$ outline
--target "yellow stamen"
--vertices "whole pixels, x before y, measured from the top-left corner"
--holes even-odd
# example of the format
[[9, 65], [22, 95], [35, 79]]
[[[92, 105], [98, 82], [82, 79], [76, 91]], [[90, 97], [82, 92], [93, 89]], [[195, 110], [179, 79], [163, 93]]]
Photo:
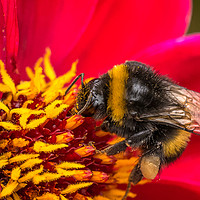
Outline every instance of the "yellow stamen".
[[75, 169], [84, 168], [85, 166], [85, 165], [77, 163], [71, 162], [64, 162], [56, 166], [56, 168], [71, 169]]
[[30, 130], [35, 128], [42, 124], [47, 120], [46, 116], [43, 117], [38, 119], [31, 120], [26, 126], [26, 129], [30, 129]]
[[51, 64], [50, 60], [51, 52], [50, 48], [46, 48], [46, 52], [44, 56], [44, 71], [47, 77], [52, 81], [56, 79], [56, 74], [54, 70], [52, 65]]
[[56, 195], [52, 193], [45, 193], [47, 194], [43, 194], [42, 196], [35, 198], [38, 200], [59, 200], [59, 197]]
[[12, 140], [12, 143], [14, 147], [23, 147], [28, 145], [29, 143], [30, 142], [22, 138], [16, 138]]
[[50, 144], [39, 141], [36, 141], [34, 144], [34, 148], [33, 146], [34, 151], [39, 152], [51, 152], [59, 149], [62, 148], [68, 147], [68, 145], [64, 144]]
[[41, 182], [47, 182], [54, 181], [58, 179], [62, 176], [61, 174], [51, 173], [47, 173], [49, 172], [45, 173], [44, 173], [40, 175], [35, 175], [33, 178], [33, 183], [35, 184], [39, 184]]
[[15, 83], [13, 81], [10, 76], [7, 72], [5, 68], [5, 67], [4, 63], [0, 60], [0, 71], [2, 78], [3, 83], [7, 86], [9, 87], [12, 92], [13, 95], [17, 94], [16, 93]]
[[25, 183], [19, 183], [15, 190], [15, 192], [16, 192], [21, 189], [25, 187], [26, 187], [27, 184]]
[[80, 189], [91, 186], [93, 183], [94, 182], [81, 182], [83, 183], [73, 184], [68, 186], [65, 190], [61, 191], [61, 194], [70, 194], [75, 192]]
[[14, 124], [10, 122], [6, 122], [2, 121], [4, 122], [0, 122], [0, 127], [1, 125], [4, 129], [9, 130], [21, 130], [21, 127], [18, 125]]
[[9, 142], [10, 141], [6, 139], [2, 139], [1, 141], [0, 139], [0, 148], [4, 149], [8, 144]]
[[0, 84], [0, 91], [4, 93], [11, 92], [10, 86], [9, 88], [8, 86], [1, 83]]
[[66, 198], [62, 195], [60, 195], [60, 199], [63, 200], [69, 200]]
[[31, 100], [27, 100], [29, 101], [25, 101], [22, 107], [23, 108], [27, 108], [28, 105], [33, 103], [35, 101]]
[[18, 85], [17, 86], [17, 90], [25, 90], [30, 89], [30, 81], [26, 81], [22, 82]]
[[18, 184], [18, 182], [16, 181], [12, 182], [9, 182], [3, 189], [0, 194], [0, 198], [7, 196], [13, 193], [16, 188]]
[[62, 176], [69, 177], [74, 175], [78, 172], [75, 170], [65, 170], [60, 168], [56, 168], [58, 174], [60, 174]]
[[54, 101], [49, 105], [45, 108], [45, 110], [47, 118], [54, 118], [58, 116], [61, 112], [63, 112], [64, 109], [68, 107], [68, 105], [64, 104], [63, 105], [61, 100], [56, 100]]
[[11, 111], [9, 109], [4, 103], [0, 102], [0, 109], [4, 110], [6, 113], [7, 114]]
[[14, 200], [21, 200], [21, 199], [17, 193], [15, 192], [14, 191], [13, 196]]
[[76, 76], [76, 64], [78, 63], [74, 62], [72, 65], [71, 70], [62, 76], [59, 77], [52, 81], [51, 85], [50, 86], [42, 95], [43, 98], [44, 96], [44, 100], [48, 105], [48, 103], [53, 101], [59, 96], [60, 92], [61, 89], [62, 91], [64, 84], [65, 86], [65, 84], [70, 82], [72, 78]]
[[5, 199], [7, 200], [13, 200], [10, 196]]
[[18, 162], [22, 162], [29, 159], [38, 157], [40, 155], [38, 154], [19, 154], [21, 155], [16, 155], [16, 156], [10, 159], [9, 158], [9, 163]]
[[26, 72], [28, 76], [31, 80], [34, 78], [34, 74], [31, 68], [30, 67], [26, 67]]
[[38, 158], [34, 158], [36, 159], [30, 159], [23, 163], [20, 167], [22, 169], [28, 168], [32, 168], [34, 166], [43, 162], [43, 160]]
[[0, 156], [0, 160], [6, 159], [6, 160], [11, 157], [12, 152], [11, 154], [11, 152], [7, 152], [5, 153]]
[[6, 159], [1, 159], [0, 162], [0, 169], [7, 165], [8, 164], [8, 160]]
[[18, 180], [21, 174], [21, 169], [18, 167], [17, 167], [13, 169], [11, 173], [11, 179], [14, 180]]
[[17, 181], [21, 182], [25, 182], [29, 181], [35, 176], [39, 174], [43, 171], [43, 167], [41, 164], [40, 168], [33, 171], [29, 172]]
[[41, 84], [42, 86], [41, 82], [43, 81], [44, 75], [42, 75], [42, 73], [43, 69], [39, 66], [42, 64], [43, 60], [43, 58], [39, 58], [36, 63], [35, 66], [35, 73], [34, 77], [31, 81], [31, 88], [32, 90], [36, 90], [36, 93], [39, 94], [41, 90]]

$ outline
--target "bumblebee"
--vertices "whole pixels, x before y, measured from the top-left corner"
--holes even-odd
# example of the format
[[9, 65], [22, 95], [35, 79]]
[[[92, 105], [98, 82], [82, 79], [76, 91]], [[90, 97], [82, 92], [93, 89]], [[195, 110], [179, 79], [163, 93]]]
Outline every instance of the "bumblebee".
[[148, 66], [142, 63], [134, 61], [128, 61], [123, 64], [117, 65], [99, 78], [93, 79], [87, 83], [83, 83], [83, 73], [75, 81], [82, 76], [82, 86], [77, 95], [77, 104], [76, 108], [81, 115], [87, 117], [92, 117], [97, 120], [105, 119], [101, 127], [102, 131], [107, 131], [118, 135], [126, 139], [104, 150], [109, 155], [113, 155], [125, 150], [128, 146], [140, 149], [141, 155], [137, 164], [130, 174], [128, 186], [126, 193], [123, 199], [125, 199], [131, 186], [131, 183], [136, 184], [144, 177], [148, 179], [154, 179], [163, 166], [169, 165], [182, 155], [190, 139], [191, 133], [200, 134], [200, 94], [177, 85], [172, 81], [166, 77], [160, 75], [154, 71]]

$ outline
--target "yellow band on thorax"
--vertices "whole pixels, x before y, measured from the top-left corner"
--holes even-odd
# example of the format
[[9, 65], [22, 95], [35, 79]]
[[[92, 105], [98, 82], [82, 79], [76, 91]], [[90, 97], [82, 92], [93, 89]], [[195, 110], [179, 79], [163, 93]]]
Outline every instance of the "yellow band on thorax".
[[127, 80], [129, 75], [128, 76], [127, 66], [123, 64], [119, 65], [117, 65], [112, 68], [108, 73], [110, 77], [110, 87], [108, 102], [108, 109], [111, 110], [112, 115], [112, 119], [117, 122], [122, 123], [122, 120], [126, 111], [126, 104], [124, 96], [125, 96], [125, 89]]

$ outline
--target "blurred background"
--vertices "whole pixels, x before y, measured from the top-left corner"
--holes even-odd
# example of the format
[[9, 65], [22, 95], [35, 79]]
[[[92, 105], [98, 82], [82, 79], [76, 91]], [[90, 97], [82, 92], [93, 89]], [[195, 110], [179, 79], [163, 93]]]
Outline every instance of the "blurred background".
[[191, 23], [189, 28], [188, 33], [200, 32], [200, 0], [193, 0], [193, 11]]

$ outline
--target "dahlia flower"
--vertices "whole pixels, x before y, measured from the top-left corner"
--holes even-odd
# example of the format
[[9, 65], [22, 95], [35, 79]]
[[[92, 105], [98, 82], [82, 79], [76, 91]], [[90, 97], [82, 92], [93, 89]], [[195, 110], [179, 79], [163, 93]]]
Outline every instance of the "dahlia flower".
[[[0, 146], [0, 166], [1, 170], [0, 175], [1, 190], [0, 194], [0, 198], [15, 199], [36, 199], [40, 200], [45, 199], [60, 200], [71, 199], [94, 199], [98, 200], [111, 199], [120, 199], [124, 196], [124, 191], [118, 188], [118, 184], [127, 184], [130, 171], [135, 164], [136, 160], [132, 152], [127, 150], [124, 155], [110, 156], [98, 152], [101, 148], [105, 148], [121, 139], [116, 136], [96, 129], [102, 122], [96, 122], [90, 118], [84, 118], [78, 115], [72, 114], [72, 108], [74, 107], [77, 88], [74, 88], [65, 96], [65, 86], [76, 74], [76, 67], [77, 61], [73, 63], [70, 71], [59, 77], [56, 76], [49, 59], [51, 50], [47, 48], [44, 58], [39, 58], [34, 67], [34, 71], [27, 67], [26, 70], [31, 81], [22, 81], [16, 85], [7, 72], [5, 68], [4, 63], [0, 60], [0, 71], [2, 79], [1, 88], [2, 95], [0, 104], [1, 114], [0, 128], [1, 133]], [[133, 197], [136, 195], [130, 192], [128, 196]]]
[[[189, 25], [192, 5], [190, 0], [172, 0], [166, 1], [152, 0], [136, 1], [128, 0], [124, 2], [111, 0], [105, 1], [75, 1], [71, 2], [59, 0], [50, 1], [46, 0], [41, 1], [9, 0], [0, 2], [0, 26], [2, 30], [0, 39], [1, 59], [2, 88], [3, 92], [1, 109], [2, 127], [2, 156], [3, 182], [1, 190], [7, 198], [36, 198], [51, 199], [41, 195], [52, 195], [56, 198], [82, 199], [99, 198], [117, 199], [123, 196], [119, 191], [125, 190], [126, 186], [119, 183], [126, 183], [128, 174], [127, 172], [125, 180], [120, 172], [123, 168], [122, 164], [125, 159], [129, 171], [136, 161], [132, 151], [128, 148], [125, 154], [114, 157], [100, 157], [96, 158], [98, 150], [107, 146], [120, 139], [115, 136], [95, 131], [100, 122], [96, 122], [91, 119], [84, 119], [71, 113], [71, 108], [73, 107], [77, 88], [73, 88], [65, 98], [64, 93], [67, 85], [75, 74], [75, 62], [70, 72], [71, 76], [66, 75], [66, 82], [62, 82], [62, 87], [52, 86], [53, 82], [60, 79], [54, 74], [65, 76], [66, 68], [78, 59], [77, 74], [84, 72], [87, 78], [97, 76], [104, 73], [114, 65], [122, 63], [126, 60], [135, 60], [143, 62], [152, 66], [161, 73], [165, 74], [183, 86], [200, 92], [199, 84], [200, 34], [185, 35]], [[182, 199], [199, 199], [200, 193], [200, 176], [198, 164], [200, 160], [198, 154], [200, 138], [193, 135], [191, 141], [181, 158], [173, 165], [163, 170], [158, 181], [133, 187], [131, 191], [137, 194], [136, 199], [167, 199], [172, 198], [171, 194]], [[48, 48], [44, 57], [35, 62], [44, 52], [48, 45], [52, 51], [51, 61], [56, 73], [54, 71], [49, 61], [50, 52]], [[76, 188], [73, 193], [63, 193], [70, 184]], [[31, 159], [37, 163], [30, 168], [23, 165]], [[69, 169], [57, 166], [66, 162], [72, 162]], [[86, 182], [91, 184], [84, 187], [77, 187], [73, 185]], [[48, 173], [55, 173], [54, 180], [48, 180]], [[20, 154], [28, 154], [31, 156], [24, 159], [17, 157]], [[73, 156], [64, 156], [70, 148]], [[39, 183], [34, 181], [36, 175], [41, 177]], [[32, 177], [26, 180], [26, 175], [32, 172]], [[66, 174], [62, 170], [71, 171], [71, 176]], [[12, 158], [23, 159], [12, 163]], [[45, 67], [42, 73], [41, 64]], [[5, 189], [12, 184], [10, 190]], [[29, 82], [19, 82], [25, 79]], [[86, 158], [80, 153], [86, 153]], [[95, 172], [101, 172], [96, 177]], [[29, 138], [25, 137], [28, 131]], [[116, 175], [115, 180], [110, 178]], [[116, 193], [117, 197], [111, 196]], [[71, 127], [67, 127], [70, 123]], [[61, 171], [57, 171], [58, 167]]]

